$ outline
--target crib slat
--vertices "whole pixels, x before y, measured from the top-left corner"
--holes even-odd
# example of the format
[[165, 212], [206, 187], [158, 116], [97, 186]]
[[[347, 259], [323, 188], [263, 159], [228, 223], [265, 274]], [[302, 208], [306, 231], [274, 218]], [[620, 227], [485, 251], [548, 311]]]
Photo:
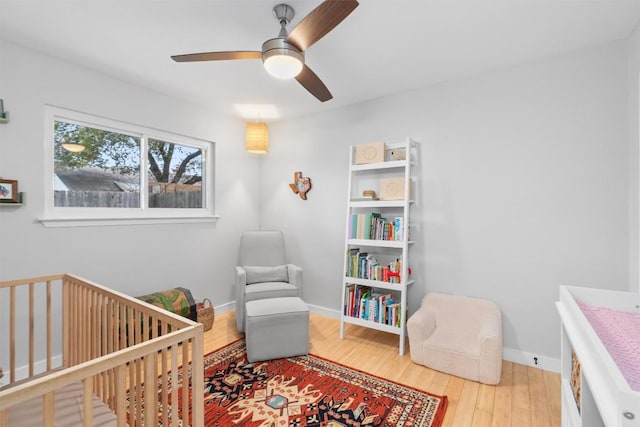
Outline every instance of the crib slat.
[[89, 305], [88, 309], [89, 313], [89, 336], [88, 336], [90, 344], [89, 349], [90, 350], [88, 359], [92, 359], [98, 357], [98, 347], [99, 341], [98, 337], [100, 337], [99, 332], [99, 318], [97, 302], [97, 293], [93, 291], [90, 291], [89, 296]]
[[71, 329], [69, 327], [70, 321], [70, 312], [71, 308], [69, 283], [67, 279], [64, 279], [62, 286], [62, 343], [63, 355], [62, 366], [67, 367], [69, 362], [70, 344], [70, 334], [67, 332]]
[[[157, 427], [158, 423], [157, 398], [157, 382], [156, 384], [157, 376], [157, 361], [156, 354], [154, 353], [144, 357], [144, 366], [145, 378], [144, 382], [146, 389], [151, 391], [144, 394], [145, 405], [145, 427]], [[186, 426], [188, 424], [182, 424]]]
[[83, 342], [82, 346], [83, 352], [81, 362], [84, 362], [91, 359], [91, 329], [90, 310], [91, 306], [90, 299], [90, 291], [84, 287], [82, 287], [83, 300], [82, 309], [82, 317], [81, 317], [83, 325]]
[[134, 336], [135, 326], [136, 328], [135, 315], [135, 310], [132, 308], [128, 308], [128, 321], [126, 325], [126, 326], [128, 330], [128, 343], [126, 343], [124, 347], [131, 346], [135, 344]]
[[16, 365], [15, 356], [15, 317], [16, 313], [15, 306], [15, 286], [10, 286], [10, 323], [9, 327], [10, 343], [10, 382], [12, 383], [16, 381], [15, 374], [15, 363]]
[[75, 324], [78, 325], [77, 344], [77, 356], [76, 360], [73, 364], [80, 364], [84, 359], [84, 346], [85, 342], [84, 338], [85, 332], [84, 311], [84, 308], [86, 305], [83, 298], [84, 294], [84, 289], [80, 287], [76, 286], [76, 292], [77, 296], [75, 300], [76, 310], [75, 316], [76, 318]]
[[63, 307], [63, 314], [66, 318], [63, 327], [63, 334], [65, 334], [66, 342], [64, 366], [67, 367], [71, 366], [72, 362], [72, 356], [73, 340], [77, 333], [71, 334], [71, 325], [74, 320], [73, 316], [74, 306], [72, 302], [74, 297], [73, 292], [73, 285], [67, 281], [66, 286], [65, 307]]
[[171, 421], [171, 426], [177, 426], [179, 421], [178, 416], [178, 407], [179, 409], [178, 400], [178, 355], [177, 346], [171, 346], [171, 399], [173, 408], [172, 412]]
[[0, 427], [8, 427], [8, 411], [6, 410], [0, 410]]
[[150, 323], [148, 314], [141, 311], [139, 317], [141, 318], [140, 333], [140, 338], [139, 342], [144, 342], [148, 340], [149, 334]]
[[[189, 341], [185, 341], [182, 345], [183, 352], [182, 357], [182, 387], [183, 397], [189, 396], [189, 372], [188, 368], [189, 354]], [[182, 411], [182, 425], [185, 426], [189, 425], [189, 399], [185, 399], [183, 398], [182, 402], [183, 406]]]
[[[198, 398], [192, 398], [192, 425], [195, 427], [204, 425], [204, 400], [200, 397], [204, 396], [204, 386], [203, 381], [192, 381], [192, 396], [196, 396]], [[202, 332], [203, 326], [199, 324], [196, 330], [195, 336], [192, 340], [191, 355], [203, 355], [203, 337]], [[194, 357], [192, 359], [192, 370], [191, 372], [192, 378], [204, 378], [204, 362], [202, 357]]]
[[83, 427], [93, 427], [93, 377], [88, 377], [83, 380]]
[[[107, 350], [109, 354], [115, 351], [117, 347], [115, 341], [118, 334], [118, 324], [116, 315], [117, 303], [110, 298], [107, 304], [108, 331]], [[116, 404], [114, 400], [117, 396], [116, 387], [117, 376], [116, 375], [116, 369], [110, 371], [109, 391], [108, 391], [110, 398], [109, 403], [111, 408], [115, 408]]]
[[71, 325], [75, 325], [77, 322], [77, 309], [78, 305], [74, 302], [77, 300], [77, 291], [75, 283], [69, 281], [67, 284], [67, 299], [68, 308], [64, 311], [68, 312], [67, 323], [64, 330], [68, 334], [67, 345], [68, 343], [67, 352], [67, 359], [64, 367], [74, 366], [76, 362], [76, 358], [78, 338], [78, 328], [73, 331], [77, 333], [70, 333], [71, 329]]
[[77, 333], [72, 334], [73, 338], [72, 354], [73, 354], [72, 366], [77, 364], [81, 361], [82, 325], [81, 326], [82, 321], [80, 316], [82, 303], [81, 298], [81, 289], [75, 282], [73, 286], [74, 291], [73, 300], [73, 312], [72, 325], [79, 325], [77, 328]]
[[126, 345], [127, 334], [126, 321], [126, 310], [124, 304], [119, 303], [119, 314], [120, 324], [119, 341], [119, 345], [118, 349], [123, 349]]
[[43, 395], [43, 426], [48, 427], [54, 427], [55, 423], [55, 396], [54, 392], [49, 392]]
[[[143, 381], [142, 370], [142, 359], [138, 358], [135, 363], [135, 368], [136, 373], [135, 377], [136, 385], [137, 418], [137, 425], [142, 427], [142, 413], [143, 415], [142, 406], [143, 399], [142, 386]], [[138, 319], [138, 316], [135, 317]]]
[[[81, 321], [79, 316], [81, 303], [79, 299], [80, 297], [80, 289], [74, 282], [73, 287], [72, 304], [72, 312], [71, 325], [78, 325]], [[80, 352], [81, 350], [80, 346], [81, 340], [81, 326], [77, 326], [77, 333], [72, 334], [72, 342], [71, 353], [72, 357], [70, 366], [76, 365], [79, 361]]]
[[[107, 347], [108, 345], [108, 315], [107, 311], [108, 305], [108, 301], [106, 296], [100, 295], [98, 297], [99, 303], [101, 330], [99, 346], [99, 357], [108, 353]], [[110, 378], [111, 370], [102, 373], [102, 387], [101, 394], [102, 400], [109, 404], [110, 404], [111, 398], [109, 391]]]
[[126, 365], [119, 365], [115, 370], [115, 411], [117, 419], [117, 427], [124, 427], [127, 425], [126, 412]]
[[29, 377], [32, 377], [34, 374], [34, 360], [35, 346], [34, 315], [35, 317], [34, 308], [34, 283], [29, 283], [29, 321], [29, 368], [28, 366]]
[[47, 370], [52, 370], [52, 327], [51, 304], [51, 280], [46, 282], [46, 356], [46, 362]]
[[[161, 392], [162, 398], [162, 405], [163, 409], [162, 414], [162, 425], [167, 427], [168, 423], [168, 412], [165, 408], [169, 408], [168, 399], [169, 392], [168, 387], [169, 387], [168, 362], [168, 351], [165, 347], [161, 352], [162, 370], [162, 376], [160, 380], [162, 384], [162, 388]], [[167, 322], [161, 322], [161, 335], [165, 335], [167, 332]]]

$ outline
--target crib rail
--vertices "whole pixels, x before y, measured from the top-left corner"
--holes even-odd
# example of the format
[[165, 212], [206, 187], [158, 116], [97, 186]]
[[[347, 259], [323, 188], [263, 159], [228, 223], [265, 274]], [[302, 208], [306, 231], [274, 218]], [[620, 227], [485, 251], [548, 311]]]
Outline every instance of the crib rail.
[[[73, 383], [81, 382], [83, 386], [84, 425], [92, 425], [93, 400], [97, 398], [116, 415], [118, 426], [138, 426], [177, 425], [180, 412], [182, 425], [203, 426], [203, 399], [189, 399], [189, 385], [194, 396], [203, 396], [202, 328], [199, 324], [136, 299], [70, 274], [62, 274], [0, 283], [0, 318], [3, 329], [0, 333], [0, 363], [9, 363], [8, 384], [0, 389], [0, 427], [7, 426], [10, 408], [41, 396], [42, 425], [54, 425], [54, 391]], [[181, 390], [184, 399], [178, 399], [179, 376], [183, 378]]]

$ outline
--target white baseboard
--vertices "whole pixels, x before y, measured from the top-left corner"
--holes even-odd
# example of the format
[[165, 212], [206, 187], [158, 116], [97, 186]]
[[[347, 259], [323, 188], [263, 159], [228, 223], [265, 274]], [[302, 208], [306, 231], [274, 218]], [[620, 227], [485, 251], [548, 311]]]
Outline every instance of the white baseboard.
[[[29, 377], [29, 369], [28, 365], [23, 365], [25, 366], [17, 367], [15, 373], [16, 377], [16, 381], [18, 381]], [[34, 363], [34, 373], [36, 374], [47, 371], [46, 364], [46, 360], [42, 360]], [[62, 355], [57, 355], [52, 357], [52, 367], [58, 367], [62, 366]], [[9, 372], [4, 371], [4, 376], [0, 380], [0, 387], [9, 384]]]
[[235, 310], [235, 301], [232, 301], [227, 303], [216, 306], [214, 306], [214, 309], [215, 313], [221, 314], [226, 312]]
[[560, 359], [553, 358], [510, 348], [503, 348], [503, 359], [515, 363], [557, 373], [560, 373], [561, 367]]
[[315, 305], [307, 304], [311, 313], [313, 313], [321, 315], [327, 317], [336, 319], [340, 319], [340, 311], [326, 308], [326, 307], [319, 306]]

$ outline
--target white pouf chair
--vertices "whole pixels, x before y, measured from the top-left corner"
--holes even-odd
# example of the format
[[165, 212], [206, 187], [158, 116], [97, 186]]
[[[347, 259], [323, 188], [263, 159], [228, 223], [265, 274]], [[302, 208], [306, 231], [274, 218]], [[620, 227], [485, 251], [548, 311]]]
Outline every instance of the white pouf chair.
[[420, 307], [409, 319], [407, 323], [411, 359], [416, 363], [449, 374], [491, 385], [499, 383], [501, 375], [503, 342], [501, 309], [491, 301], [463, 296], [437, 293], [429, 293], [423, 299]]

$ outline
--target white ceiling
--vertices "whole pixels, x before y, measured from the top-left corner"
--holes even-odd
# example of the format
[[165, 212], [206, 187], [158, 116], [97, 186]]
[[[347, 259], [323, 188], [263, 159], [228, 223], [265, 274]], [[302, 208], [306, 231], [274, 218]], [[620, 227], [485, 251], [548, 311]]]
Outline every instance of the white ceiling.
[[[239, 50], [259, 50], [264, 41], [277, 35], [279, 27], [270, 10], [279, 0], [74, 0], [0, 0], [0, 36], [4, 39], [110, 74], [119, 78], [231, 114], [239, 116], [236, 105], [255, 104], [273, 104], [279, 118], [292, 118], [494, 69], [535, 60], [569, 51], [628, 37], [640, 18], [640, 0], [468, 0], [361, 0], [358, 8], [335, 29], [306, 51], [306, 61], [332, 92], [334, 99], [321, 104], [294, 80], [280, 81], [268, 75], [258, 60], [175, 63], [169, 55], [210, 51]], [[321, 1], [287, 0], [297, 12], [291, 28]]]

